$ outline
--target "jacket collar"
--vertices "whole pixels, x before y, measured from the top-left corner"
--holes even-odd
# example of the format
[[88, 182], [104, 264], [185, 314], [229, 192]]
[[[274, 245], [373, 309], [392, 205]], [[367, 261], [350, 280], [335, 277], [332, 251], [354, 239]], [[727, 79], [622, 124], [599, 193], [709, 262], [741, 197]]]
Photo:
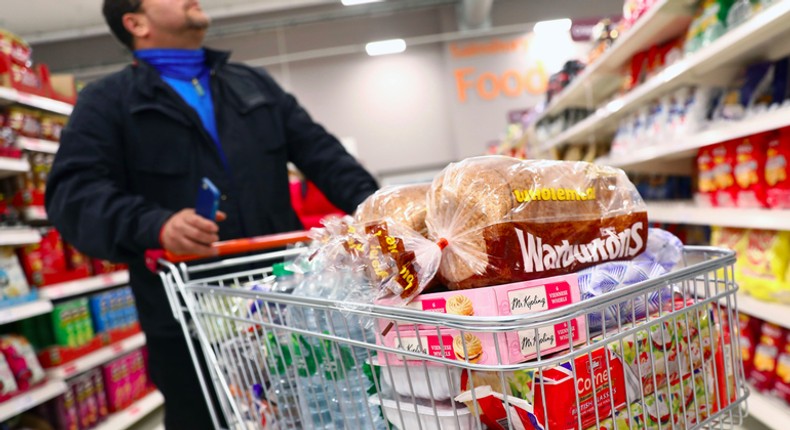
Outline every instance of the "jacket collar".
[[[137, 86], [144, 95], [149, 98], [154, 96], [154, 92], [158, 87], [162, 88], [166, 85], [159, 75], [155, 68], [143, 60], [135, 58], [132, 65]], [[206, 53], [206, 59], [210, 67], [212, 75], [214, 74], [226, 64], [230, 56], [230, 51], [221, 51], [208, 48], [204, 48]]]

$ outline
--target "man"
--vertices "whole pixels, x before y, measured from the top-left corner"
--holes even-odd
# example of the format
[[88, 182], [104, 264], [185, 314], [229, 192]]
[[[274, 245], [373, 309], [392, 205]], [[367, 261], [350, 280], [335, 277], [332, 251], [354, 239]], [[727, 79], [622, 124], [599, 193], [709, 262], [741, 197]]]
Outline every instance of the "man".
[[[210, 21], [196, 0], [104, 0], [103, 14], [114, 35], [135, 54], [134, 64], [83, 89], [66, 129], [47, 186], [47, 213], [66, 240], [91, 256], [128, 263], [142, 327], [147, 336], [151, 378], [166, 398], [166, 428], [195, 429], [213, 427], [179, 324], [174, 320], [160, 279], [145, 268], [143, 256], [147, 249], [165, 248], [176, 253], [210, 255], [213, 241], [302, 229], [289, 201], [287, 162], [291, 161], [338, 207], [348, 213], [377, 188], [375, 181], [343, 148], [336, 138], [317, 125], [291, 95], [283, 91], [265, 71], [227, 62], [228, 53], [201, 48]], [[209, 177], [222, 192], [218, 224], [197, 215], [193, 210], [201, 177]]]

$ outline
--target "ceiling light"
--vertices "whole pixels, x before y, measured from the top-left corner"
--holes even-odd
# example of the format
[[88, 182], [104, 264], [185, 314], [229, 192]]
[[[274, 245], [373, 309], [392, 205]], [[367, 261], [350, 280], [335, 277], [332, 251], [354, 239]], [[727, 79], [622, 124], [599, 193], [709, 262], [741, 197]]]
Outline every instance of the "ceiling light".
[[547, 21], [542, 21], [535, 24], [533, 30], [537, 34], [554, 34], [568, 32], [570, 29], [572, 24], [571, 20], [566, 18], [566, 19], [551, 20]]
[[366, 44], [366, 51], [369, 56], [376, 56], [400, 53], [404, 52], [406, 48], [406, 42], [402, 39], [391, 39], [389, 40], [377, 41]]
[[342, 4], [345, 6], [350, 6], [364, 4], [369, 3], [380, 2], [384, 0], [342, 0]]

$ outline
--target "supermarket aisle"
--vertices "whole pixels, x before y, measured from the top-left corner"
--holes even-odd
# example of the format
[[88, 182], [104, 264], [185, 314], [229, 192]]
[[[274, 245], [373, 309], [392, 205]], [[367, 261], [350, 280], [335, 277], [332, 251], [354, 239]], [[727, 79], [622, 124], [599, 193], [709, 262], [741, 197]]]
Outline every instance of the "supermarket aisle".
[[[154, 411], [135, 425], [129, 428], [129, 430], [164, 430], [164, 407], [159, 407]], [[764, 430], [760, 428], [759, 430]]]

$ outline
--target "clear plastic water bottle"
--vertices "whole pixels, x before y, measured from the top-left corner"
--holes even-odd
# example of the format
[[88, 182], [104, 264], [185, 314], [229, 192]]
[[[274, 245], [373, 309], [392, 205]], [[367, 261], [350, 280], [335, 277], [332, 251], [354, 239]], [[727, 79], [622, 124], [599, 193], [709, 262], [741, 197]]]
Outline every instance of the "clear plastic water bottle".
[[[302, 415], [310, 428], [327, 429], [386, 429], [380, 410], [367, 402], [375, 386], [369, 376], [369, 351], [364, 348], [346, 345], [316, 338], [304, 340], [304, 357], [317, 360], [316, 373], [306, 372], [299, 377], [299, 393]], [[338, 337], [368, 342], [373, 340], [373, 333], [356, 314], [334, 310], [328, 311], [301, 306], [289, 312], [289, 325], [306, 329], [314, 333], [332, 334]], [[358, 282], [365, 282], [350, 272], [328, 272], [309, 276], [294, 290], [294, 294], [309, 297], [322, 297], [341, 302], [351, 300], [354, 292], [362, 290]]]

